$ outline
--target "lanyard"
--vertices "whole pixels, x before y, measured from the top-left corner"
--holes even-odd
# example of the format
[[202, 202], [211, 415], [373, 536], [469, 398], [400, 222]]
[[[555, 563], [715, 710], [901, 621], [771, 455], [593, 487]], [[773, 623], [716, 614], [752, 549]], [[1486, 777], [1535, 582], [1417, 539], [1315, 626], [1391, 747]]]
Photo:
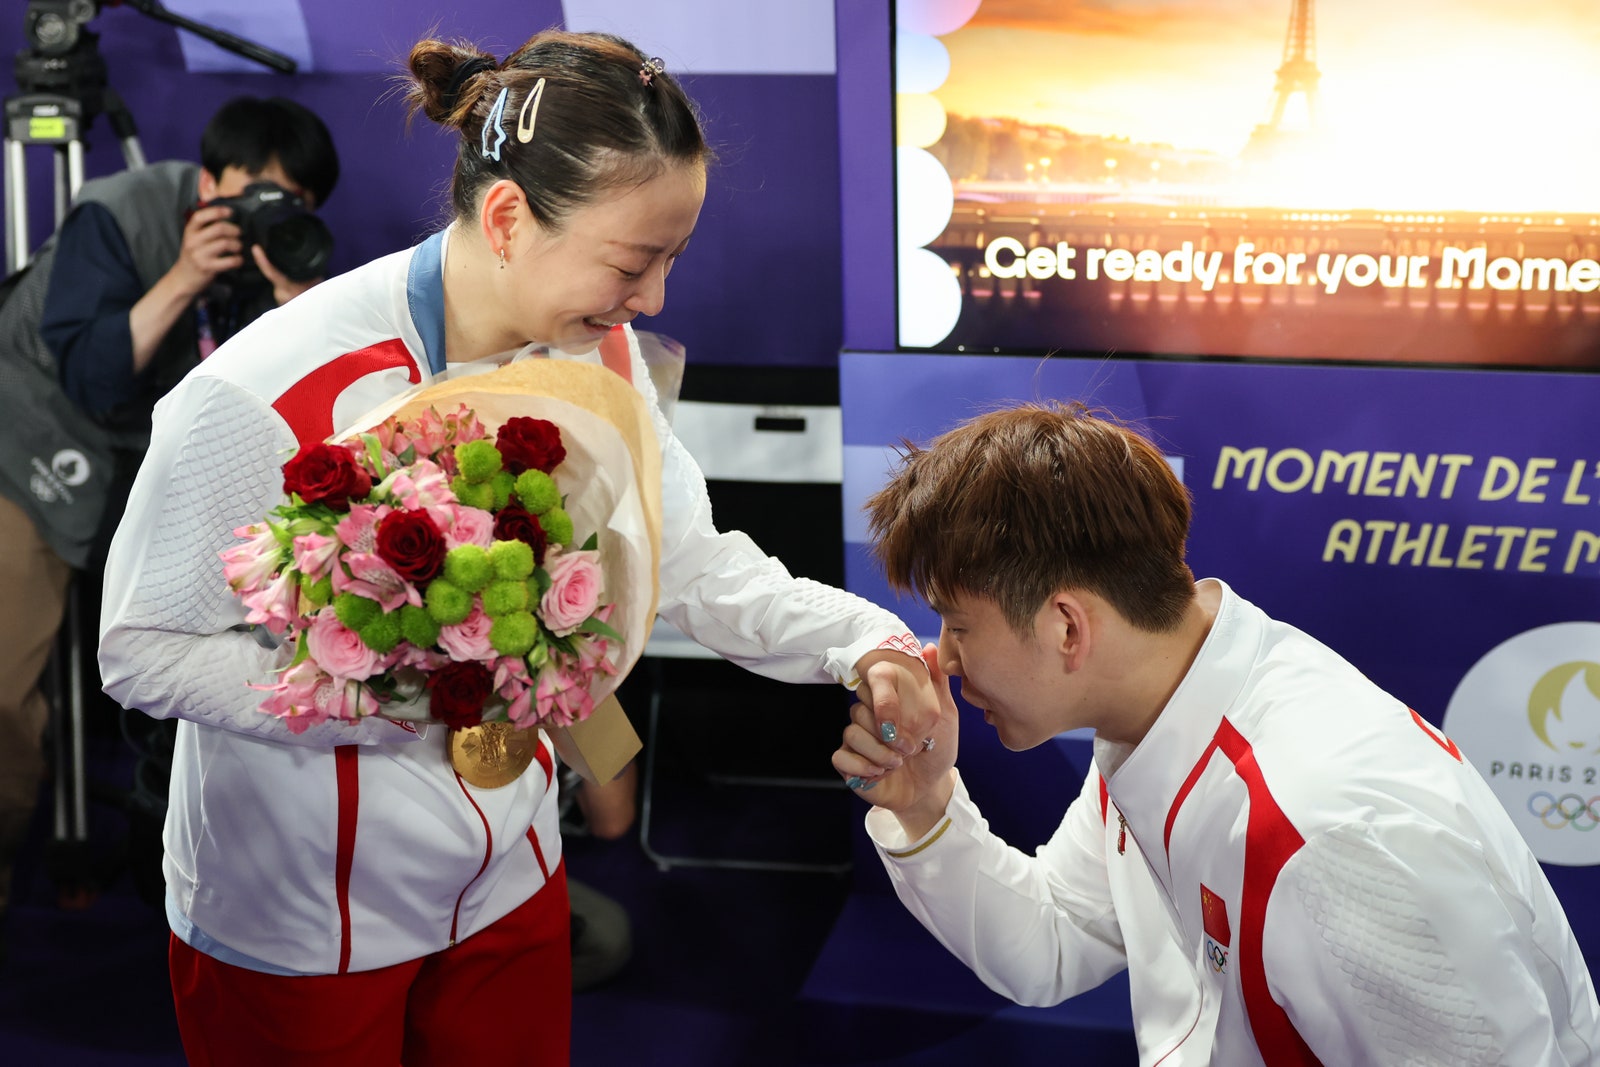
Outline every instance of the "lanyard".
[[414, 252], [409, 265], [407, 280], [407, 303], [413, 322], [421, 337], [431, 373], [438, 376], [446, 367], [445, 349], [444, 300], [442, 277], [443, 249], [446, 231], [441, 230], [423, 241]]

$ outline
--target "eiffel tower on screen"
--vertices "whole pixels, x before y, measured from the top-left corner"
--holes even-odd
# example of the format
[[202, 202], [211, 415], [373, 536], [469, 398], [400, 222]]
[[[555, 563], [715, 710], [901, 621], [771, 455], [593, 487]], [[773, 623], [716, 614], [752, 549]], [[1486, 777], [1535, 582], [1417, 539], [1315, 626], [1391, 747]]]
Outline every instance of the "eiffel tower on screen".
[[[1270, 119], [1253, 129], [1245, 155], [1259, 159], [1279, 157], [1302, 146], [1308, 136], [1318, 128], [1317, 92], [1321, 75], [1315, 59], [1315, 21], [1313, 0], [1293, 0], [1282, 60], [1277, 70]], [[1291, 104], [1297, 96], [1304, 102], [1305, 124], [1285, 124]]]

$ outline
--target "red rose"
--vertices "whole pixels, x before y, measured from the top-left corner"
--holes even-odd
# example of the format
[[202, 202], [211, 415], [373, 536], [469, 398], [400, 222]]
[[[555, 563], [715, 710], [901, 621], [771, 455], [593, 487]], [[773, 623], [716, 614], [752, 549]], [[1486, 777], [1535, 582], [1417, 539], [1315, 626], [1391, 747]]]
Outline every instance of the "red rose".
[[348, 511], [350, 499], [364, 497], [372, 488], [371, 477], [357, 463], [354, 455], [348, 448], [317, 442], [300, 449], [283, 467], [285, 492], [298, 494], [306, 503], [322, 503], [335, 510]]
[[562, 443], [559, 429], [550, 421], [526, 417], [513, 417], [500, 427], [495, 443], [502, 456], [506, 468], [515, 476], [528, 469], [535, 469], [548, 474], [565, 459], [566, 451]]
[[433, 717], [453, 728], [465, 728], [480, 724], [484, 706], [492, 690], [493, 673], [479, 661], [453, 661], [430, 675], [426, 684], [430, 694], [429, 709]]
[[379, 557], [403, 577], [413, 582], [422, 582], [432, 579], [441, 570], [447, 549], [443, 535], [427, 512], [422, 510], [396, 510], [386, 515], [378, 524], [376, 550]]
[[530, 513], [518, 502], [514, 500], [495, 514], [493, 535], [495, 539], [505, 541], [522, 540], [532, 548], [536, 567], [543, 564], [547, 543], [545, 532], [535, 516]]

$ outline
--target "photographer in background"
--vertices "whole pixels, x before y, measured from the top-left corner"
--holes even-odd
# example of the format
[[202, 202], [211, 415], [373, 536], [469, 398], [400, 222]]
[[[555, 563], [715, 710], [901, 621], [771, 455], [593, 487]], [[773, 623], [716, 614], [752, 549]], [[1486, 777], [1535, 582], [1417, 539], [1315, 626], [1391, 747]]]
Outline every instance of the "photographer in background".
[[[0, 771], [0, 916], [7, 905], [12, 866], [28, 827], [43, 773], [42, 736], [49, 713], [38, 684], [63, 616], [68, 582], [76, 569], [97, 589], [105, 551], [148, 443], [153, 404], [218, 344], [260, 315], [320, 282], [332, 243], [324, 226], [308, 213], [326, 202], [340, 170], [330, 133], [312, 112], [288, 99], [240, 97], [227, 102], [210, 120], [201, 139], [201, 165], [172, 160], [86, 182], [58, 233], [43, 245], [0, 308], [0, 545]], [[97, 629], [92, 612], [79, 626], [91, 651]], [[98, 595], [84, 595], [82, 604], [98, 604]]]

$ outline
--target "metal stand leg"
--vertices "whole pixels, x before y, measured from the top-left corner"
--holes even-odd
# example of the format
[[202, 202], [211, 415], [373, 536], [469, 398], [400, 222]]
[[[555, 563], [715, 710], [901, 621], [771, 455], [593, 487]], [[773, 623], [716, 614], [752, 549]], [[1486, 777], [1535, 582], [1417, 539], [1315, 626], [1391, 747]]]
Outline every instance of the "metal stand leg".
[[47, 863], [55, 887], [58, 906], [74, 909], [88, 908], [98, 894], [97, 861], [89, 842], [88, 809], [88, 789], [84, 742], [85, 708], [84, 663], [81, 629], [82, 618], [80, 582], [75, 578], [69, 587], [65, 615], [56, 649], [56, 697], [52, 710], [55, 770], [54, 791], [54, 836]]
[[[46, 93], [32, 93], [6, 99], [4, 153], [6, 209], [6, 271], [7, 275], [25, 266], [31, 257], [28, 220], [28, 199], [25, 148], [29, 145], [45, 145], [53, 148], [54, 197], [54, 218], [57, 229], [67, 215], [84, 181], [84, 108], [81, 102], [69, 96]], [[145, 166], [145, 157], [132, 115], [114, 90], [103, 90], [103, 106], [119, 141], [126, 168], [135, 169]]]
[[83, 660], [79, 627], [81, 622], [79, 584], [75, 579], [69, 587], [63, 630], [66, 648], [65, 662], [56, 670], [58, 702], [55, 718], [55, 836], [58, 843], [81, 845], [88, 840], [87, 795], [83, 735], [84, 715]]

